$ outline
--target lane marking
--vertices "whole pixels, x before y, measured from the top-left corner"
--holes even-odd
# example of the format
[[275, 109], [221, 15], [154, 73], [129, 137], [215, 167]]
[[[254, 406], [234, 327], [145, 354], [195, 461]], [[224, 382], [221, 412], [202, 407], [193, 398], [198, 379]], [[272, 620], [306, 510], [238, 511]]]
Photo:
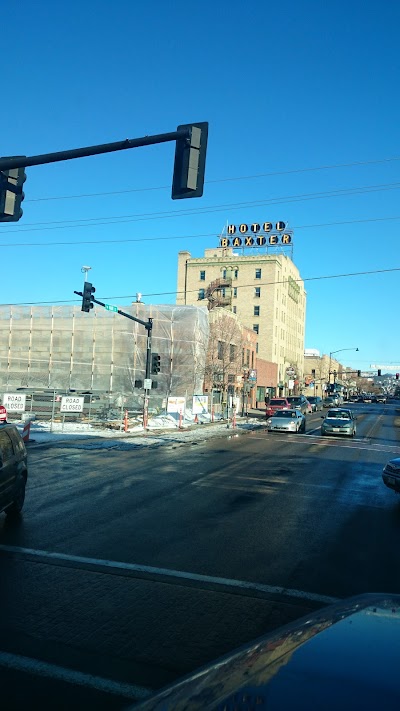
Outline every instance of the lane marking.
[[339, 598], [288, 588], [233, 579], [212, 576], [144, 565], [79, 556], [42, 550], [38, 550], [4, 544], [0, 544], [0, 551], [46, 559], [53, 561], [64, 561], [87, 566], [94, 566], [109, 569], [149, 574], [155, 577], [165, 577], [193, 581], [247, 591], [253, 591], [290, 597], [328, 604], [336, 603]]
[[[372, 451], [376, 453], [386, 452], [391, 453], [391, 452], [399, 454], [400, 452], [400, 448], [398, 444], [388, 445], [373, 444], [369, 446], [358, 446], [358, 443], [362, 444], [364, 440], [349, 438], [349, 441], [338, 438], [330, 437], [319, 437], [312, 435], [310, 436], [306, 434], [300, 436], [307, 438], [310, 446], [314, 446], [343, 448], [347, 448], [353, 450], [365, 450]], [[294, 438], [289, 436], [284, 439], [275, 435], [273, 437], [273, 441], [289, 443], [304, 443], [304, 439], [300, 440], [298, 435]], [[265, 438], [259, 437], [253, 437], [253, 439], [257, 439], [265, 441]]]
[[15, 670], [36, 675], [67, 683], [121, 696], [133, 700], [143, 700], [148, 698], [154, 691], [143, 687], [96, 676], [60, 666], [48, 663], [37, 659], [15, 654], [0, 651], [0, 666], [4, 668]]

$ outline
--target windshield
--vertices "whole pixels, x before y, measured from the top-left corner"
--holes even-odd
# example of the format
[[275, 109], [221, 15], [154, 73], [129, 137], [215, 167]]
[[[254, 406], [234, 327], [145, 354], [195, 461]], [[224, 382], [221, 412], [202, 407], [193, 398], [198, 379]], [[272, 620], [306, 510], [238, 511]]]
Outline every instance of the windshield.
[[329, 410], [327, 414], [327, 417], [331, 419], [351, 419], [350, 413], [346, 411]]
[[300, 397], [288, 397], [288, 401], [293, 404], [300, 404], [302, 401]]
[[270, 405], [272, 406], [283, 405], [287, 405], [287, 404], [286, 400], [282, 399], [274, 399], [270, 401]]
[[274, 414], [274, 418], [287, 419], [296, 419], [297, 417], [297, 413], [293, 411], [287, 410], [286, 411], [282, 410], [278, 411]]

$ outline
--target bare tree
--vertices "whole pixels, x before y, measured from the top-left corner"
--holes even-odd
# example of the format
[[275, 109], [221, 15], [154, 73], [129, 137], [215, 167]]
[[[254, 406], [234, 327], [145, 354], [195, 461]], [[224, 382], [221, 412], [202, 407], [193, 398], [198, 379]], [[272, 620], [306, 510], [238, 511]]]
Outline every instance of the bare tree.
[[231, 384], [236, 388], [237, 376], [243, 375], [243, 349], [244, 345], [243, 330], [234, 314], [221, 308], [210, 311], [210, 329], [207, 356], [204, 374], [205, 384], [212, 388], [217, 388], [222, 393], [222, 402], [227, 402], [228, 389]]

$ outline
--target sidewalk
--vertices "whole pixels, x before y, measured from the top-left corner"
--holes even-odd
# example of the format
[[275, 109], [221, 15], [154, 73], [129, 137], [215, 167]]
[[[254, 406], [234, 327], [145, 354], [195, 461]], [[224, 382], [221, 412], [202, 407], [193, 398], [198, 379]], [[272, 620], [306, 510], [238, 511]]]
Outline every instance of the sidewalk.
[[126, 432], [107, 429], [92, 428], [84, 424], [65, 426], [63, 431], [54, 424], [51, 432], [48, 423], [32, 423], [30, 436], [31, 440], [27, 445], [29, 449], [51, 445], [91, 449], [134, 449], [138, 447], [170, 445], [175, 446], [187, 443], [198, 443], [213, 437], [240, 436], [253, 430], [263, 428], [265, 423], [265, 415], [262, 411], [254, 410], [244, 417], [237, 416], [235, 428], [232, 421], [222, 420], [200, 424], [188, 423], [181, 429], [177, 427], [169, 428], [162, 427], [149, 429], [145, 431], [141, 428]]

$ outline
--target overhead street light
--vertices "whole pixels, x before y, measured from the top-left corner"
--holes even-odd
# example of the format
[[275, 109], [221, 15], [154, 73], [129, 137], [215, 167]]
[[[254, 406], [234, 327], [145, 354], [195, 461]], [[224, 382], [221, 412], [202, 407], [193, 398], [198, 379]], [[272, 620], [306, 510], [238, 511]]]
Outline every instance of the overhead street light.
[[353, 347], [351, 348], [346, 348], [340, 349], [330, 352], [329, 357], [329, 369], [328, 380], [328, 384], [330, 384], [331, 366], [332, 355], [337, 353], [340, 352], [352, 350], [359, 351], [359, 348], [357, 347]]

